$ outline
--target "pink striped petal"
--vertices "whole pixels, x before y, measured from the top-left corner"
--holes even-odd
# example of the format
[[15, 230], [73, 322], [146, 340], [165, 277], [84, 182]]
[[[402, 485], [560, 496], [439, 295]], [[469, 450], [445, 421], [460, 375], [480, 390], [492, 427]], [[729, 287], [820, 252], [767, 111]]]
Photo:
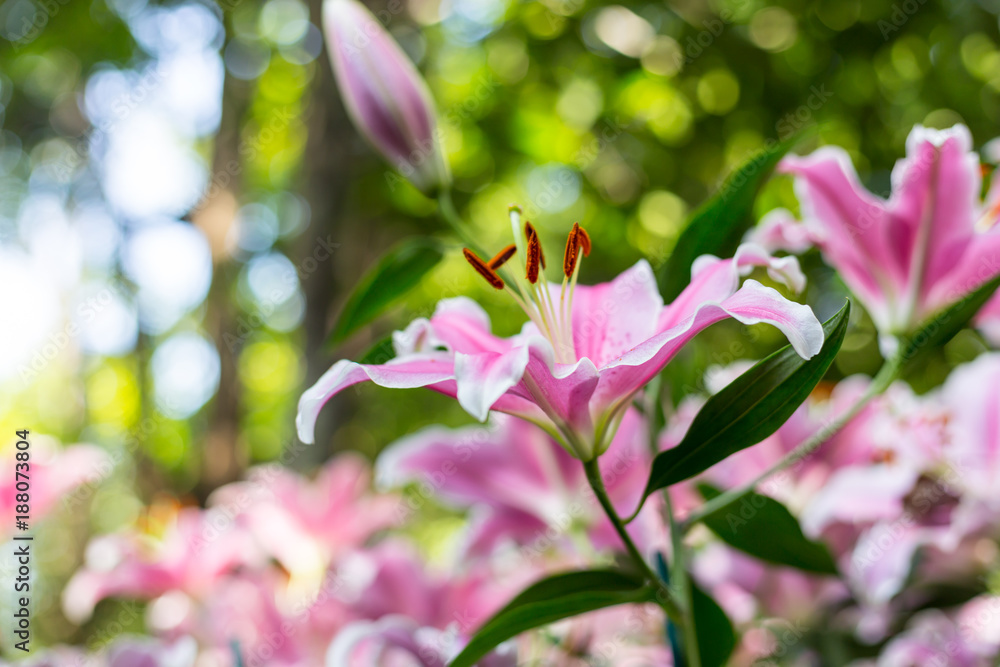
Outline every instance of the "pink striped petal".
[[[663, 307], [663, 300], [658, 290], [653, 270], [645, 260], [641, 260], [609, 282], [592, 286], [577, 286], [573, 298], [573, 310], [572, 319], [574, 348], [578, 359], [587, 358], [599, 367], [653, 335], [656, 330], [657, 316]], [[559, 286], [553, 285], [551, 289], [556, 304], [560, 296]]]
[[780, 170], [796, 175], [795, 187], [802, 209], [803, 218], [831, 265], [836, 267], [847, 284], [865, 303], [872, 315], [880, 325], [888, 325], [890, 320], [887, 302], [903, 292], [907, 279], [902, 262], [908, 251], [892, 241], [888, 228], [892, 221], [887, 214], [885, 202], [868, 192], [862, 185], [845, 151], [835, 147], [822, 147], [809, 156], [784, 158]]
[[617, 409], [661, 370], [686, 342], [712, 324], [731, 317], [745, 324], [769, 323], [780, 329], [801, 357], [810, 358], [820, 351], [824, 339], [822, 327], [811, 310], [806, 306], [788, 301], [775, 290], [749, 279], [740, 290], [720, 303], [704, 303], [685, 321], [651, 338], [602, 368], [599, 383], [595, 391], [592, 403], [595, 409], [601, 411]]
[[454, 361], [448, 353], [430, 353], [395, 359], [383, 365], [363, 365], [346, 360], [338, 361], [311, 387], [300, 398], [296, 423], [299, 439], [305, 443], [314, 443], [314, 428], [321, 408], [331, 397], [348, 387], [364, 381], [371, 381], [380, 386], [394, 388], [408, 388], [423, 387], [454, 379]]
[[692, 266], [692, 281], [677, 298], [662, 311], [657, 331], [662, 331], [674, 327], [695, 313], [702, 304], [719, 302], [731, 296], [739, 289], [741, 277], [747, 275], [756, 267], [765, 267], [771, 278], [797, 292], [804, 290], [805, 278], [795, 257], [774, 258], [761, 246], [750, 243], [741, 244], [732, 259], [720, 259], [711, 255], [704, 255], [696, 259]]

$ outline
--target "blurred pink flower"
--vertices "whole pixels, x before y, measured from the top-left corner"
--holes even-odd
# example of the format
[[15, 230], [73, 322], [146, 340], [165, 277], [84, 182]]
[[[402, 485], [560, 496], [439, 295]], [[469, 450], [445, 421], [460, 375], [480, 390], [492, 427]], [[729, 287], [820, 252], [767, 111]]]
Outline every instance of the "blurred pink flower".
[[[766, 267], [773, 277], [801, 288], [802, 277], [794, 258], [775, 259], [756, 246], [743, 245], [732, 259], [723, 260], [705, 255], [694, 262], [692, 282], [670, 306], [664, 306], [651, 267], [643, 260], [607, 284], [575, 287], [576, 265], [571, 283], [532, 285], [537, 303], [532, 306], [516, 295], [531, 320], [517, 336], [502, 338], [492, 335], [488, 316], [476, 302], [462, 297], [441, 301], [431, 319], [419, 319], [393, 337], [397, 357], [384, 365], [363, 365], [345, 360], [337, 362], [300, 400], [297, 421], [299, 436], [304, 442], [313, 442], [315, 421], [323, 404], [339, 391], [365, 380], [393, 388], [427, 387], [456, 399], [472, 416], [484, 421], [491, 409], [523, 418], [544, 428], [575, 457], [588, 462], [605, 451], [632, 397], [670, 361], [687, 341], [712, 324], [731, 317], [745, 324], [768, 322], [781, 330], [801, 356], [809, 358], [818, 352], [824, 339], [821, 325], [808, 307], [787, 300], [775, 290], [750, 279], [740, 288], [740, 278], [756, 266]], [[535, 243], [533, 261], [538, 264], [537, 235], [528, 224], [529, 247]], [[497, 274], [489, 273], [495, 286], [507, 289]], [[555, 302], [566, 304], [556, 313]]]
[[574, 617], [551, 628], [546, 636], [523, 637], [520, 643], [521, 665], [558, 665], [562, 667], [589, 667], [597, 665], [613, 665], [617, 667], [670, 667], [674, 665], [673, 656], [664, 636], [664, 614], [653, 604], [635, 604], [612, 607]]
[[[28, 462], [27, 474], [30, 487], [30, 525], [48, 515], [60, 500], [72, 510], [75, 497], [72, 492], [79, 487], [98, 482], [109, 474], [113, 467], [110, 456], [103, 450], [93, 445], [79, 444], [60, 449], [50, 441], [32, 438], [31, 457]], [[16, 483], [24, 479], [15, 477], [15, 451], [12, 447], [4, 456], [3, 470], [11, 471], [0, 482], [0, 542], [14, 529], [17, 501]]]
[[981, 177], [977, 155], [972, 150], [972, 138], [966, 126], [957, 125], [945, 131], [915, 126], [907, 140], [907, 156], [892, 170], [893, 193], [887, 201], [875, 196], [863, 188], [845, 151], [836, 147], [823, 147], [807, 157], [787, 157], [780, 168], [796, 176], [796, 186], [807, 231], [845, 282], [865, 305], [881, 333], [891, 335], [908, 333], [1000, 272], [1000, 228], [994, 225], [1000, 213], [995, 206], [979, 202]]
[[[326, 656], [326, 667], [446, 667], [450, 659], [458, 653], [467, 640], [447, 631], [432, 627], [423, 627], [407, 616], [389, 615], [375, 621], [357, 621], [345, 627], [332, 642]], [[480, 667], [514, 667], [518, 664], [516, 647], [510, 643], [505, 643], [476, 663]]]
[[[872, 401], [844, 428], [820, 447], [806, 465], [823, 466], [824, 476], [816, 479], [817, 491], [803, 506], [801, 520], [806, 535], [817, 536], [833, 523], [863, 526], [879, 520], [893, 520], [903, 515], [905, 502], [923, 474], [931, 470], [942, 460], [946, 438], [945, 431], [948, 415], [935, 399], [917, 397], [906, 384], [897, 381], [886, 393]], [[840, 382], [831, 397], [832, 415], [840, 414], [859, 398], [867, 388], [869, 379], [856, 376]]]
[[100, 600], [110, 597], [152, 599], [170, 591], [180, 591], [194, 598], [210, 595], [217, 581], [240, 566], [259, 563], [262, 556], [247, 532], [239, 529], [227, 530], [233, 519], [217, 511], [186, 508], [176, 511], [169, 508], [159, 508], [149, 521], [150, 531], [131, 530], [94, 539], [87, 548], [85, 565], [71, 579], [63, 593], [63, 608], [68, 618], [80, 623], [90, 617], [94, 607]]
[[994, 346], [1000, 346], [1000, 292], [991, 298], [983, 307], [979, 312], [974, 320], [975, 325], [987, 340]]
[[[40, 654], [16, 664], [25, 667], [194, 667], [197, 650], [194, 640], [187, 637], [171, 642], [164, 642], [152, 638], [126, 635], [122, 635], [115, 638], [105, 651], [88, 655], [83, 651], [72, 647], [59, 646], [46, 649]], [[11, 664], [0, 658], [0, 666], [7, 667]]]
[[451, 181], [447, 165], [441, 151], [434, 103], [426, 84], [411, 62], [378, 20], [361, 3], [354, 0], [325, 0], [322, 13], [328, 48], [341, 97], [353, 122], [365, 138], [402, 174], [423, 191], [429, 193], [449, 185]]
[[221, 487], [211, 497], [210, 506], [234, 518], [254, 535], [261, 550], [274, 557], [290, 572], [321, 574], [335, 558], [352, 549], [360, 547], [375, 533], [392, 525], [400, 500], [391, 494], [373, 494], [370, 489], [371, 475], [369, 465], [358, 454], [346, 453], [337, 456], [325, 465], [311, 480], [276, 464], [258, 467], [249, 471], [246, 480]]
[[[620, 539], [594, 498], [580, 463], [558, 447], [544, 431], [524, 421], [497, 414], [489, 426], [455, 429], [434, 426], [398, 441], [383, 452], [376, 465], [378, 484], [392, 486], [415, 482], [421, 484], [421, 492], [458, 508], [474, 508], [485, 511], [475, 515], [467, 548], [474, 555], [485, 555], [507, 540], [521, 546], [554, 543], [569, 546], [574, 528], [586, 527], [595, 548], [620, 547]], [[644, 421], [634, 410], [628, 410], [607, 453], [599, 461], [608, 494], [622, 515], [631, 512], [640, 500], [651, 459]], [[662, 527], [654, 502], [628, 528], [641, 547], [652, 543], [654, 535], [662, 537]]]
[[517, 586], [529, 583], [538, 573], [527, 569], [501, 581], [484, 563], [458, 561], [449, 569], [432, 567], [421, 559], [412, 545], [395, 537], [365, 551], [359, 551], [344, 563], [341, 574], [350, 584], [343, 597], [354, 614], [360, 618], [374, 620], [390, 615], [403, 615], [423, 626], [445, 629], [453, 625], [466, 637], [511, 598], [518, 590]]
[[923, 667], [927, 665], [946, 665], [950, 667], [988, 667], [993, 664], [992, 656], [979, 653], [970, 643], [953, 620], [940, 610], [932, 609], [920, 613], [911, 620], [906, 630], [889, 641], [879, 656], [876, 663], [877, 667]]
[[798, 223], [788, 209], [780, 208], [769, 212], [762, 217], [758, 224], [750, 229], [745, 237], [745, 241], [758, 244], [769, 252], [785, 251], [795, 254], [799, 254], [813, 247], [813, 239], [807, 226]]
[[987, 504], [995, 512], [1000, 512], [1000, 499], [996, 493], [1000, 478], [1000, 353], [988, 353], [953, 370], [942, 389], [942, 400], [950, 408], [951, 418], [949, 425], [950, 442], [946, 452], [948, 463], [955, 472], [954, 477], [965, 493]]
[[107, 667], [194, 667], [197, 649], [195, 642], [188, 636], [169, 643], [159, 641], [149, 638], [125, 637], [116, 641], [108, 650]]
[[[946, 412], [930, 400], [919, 400], [905, 384], [897, 383], [884, 395], [874, 400], [841, 430], [790, 469], [779, 472], [758, 485], [757, 490], [784, 503], [800, 519], [805, 533], [816, 538], [830, 525], [838, 522], [867, 525], [881, 518], [896, 518], [902, 511], [903, 501], [924, 470], [941, 460]], [[831, 387], [823, 384], [771, 437], [718, 463], [694, 480], [671, 489], [681, 516], [701, 502], [694, 486], [704, 480], [721, 489], [732, 489], [748, 484], [823, 427], [850, 408], [866, 390], [871, 379], [855, 375]], [[693, 395], [682, 402], [659, 441], [662, 450], [678, 445], [704, 400]], [[720, 375], [728, 377], [743, 369], [743, 363], [724, 369], [715, 369], [705, 384], [712, 391]]]
[[693, 574], [700, 585], [715, 598], [736, 624], [749, 623], [755, 619], [780, 618], [792, 623], [809, 623], [823, 607], [847, 598], [849, 592], [836, 578], [805, 573], [793, 568], [770, 565], [719, 542], [713, 542], [697, 552], [692, 567]]

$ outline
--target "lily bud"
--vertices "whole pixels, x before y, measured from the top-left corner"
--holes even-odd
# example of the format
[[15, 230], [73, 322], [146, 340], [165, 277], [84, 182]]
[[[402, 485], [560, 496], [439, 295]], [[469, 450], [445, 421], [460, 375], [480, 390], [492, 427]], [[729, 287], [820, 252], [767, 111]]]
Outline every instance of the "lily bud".
[[323, 20], [328, 49], [341, 97], [354, 124], [364, 137], [404, 176], [426, 194], [450, 185], [451, 177], [440, 147], [434, 103], [426, 84], [413, 64], [376, 18], [361, 3], [354, 0], [324, 0]]

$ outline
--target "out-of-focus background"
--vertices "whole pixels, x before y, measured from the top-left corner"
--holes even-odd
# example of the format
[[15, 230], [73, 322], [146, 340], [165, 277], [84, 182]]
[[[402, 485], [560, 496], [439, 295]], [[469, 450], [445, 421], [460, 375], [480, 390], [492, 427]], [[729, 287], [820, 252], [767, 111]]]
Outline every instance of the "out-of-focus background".
[[[106, 450], [115, 465], [71, 507], [57, 505], [42, 539], [35, 627], [37, 644], [86, 643], [120, 612], [108, 601], [81, 627], [63, 617], [58, 592], [80, 562], [87, 537], [137, 522], [145, 507], [163, 501], [197, 504], [255, 463], [276, 460], [304, 472], [347, 448], [373, 458], [383, 445], [434, 420], [457, 425], [470, 420], [451, 402], [427, 391], [393, 396], [373, 386], [345, 393], [323, 412], [316, 446], [298, 446], [293, 423], [298, 394], [338, 357], [359, 357], [373, 342], [431, 308], [439, 297], [468, 293], [484, 301], [501, 333], [519, 329], [522, 317], [481, 283], [455, 252], [393, 312], [336, 349], [324, 344], [347, 291], [384, 248], [407, 235], [443, 230], [433, 203], [386, 168], [354, 131], [339, 100], [322, 39], [319, 0], [239, 0], [156, 2], [141, 0], [4, 0], [0, 5], [0, 441], [6, 454], [18, 429], [31, 429], [36, 449], [86, 441]], [[455, 175], [455, 200], [489, 249], [507, 243], [506, 205], [519, 201], [549, 247], [560, 247], [573, 220], [586, 226], [597, 247], [583, 267], [582, 282], [605, 280], [644, 256], [656, 264], [668, 256], [686, 214], [715, 188], [726, 171], [772, 141], [815, 127], [812, 140], [845, 146], [871, 189], [883, 193], [911, 125], [968, 125], [979, 146], [1000, 133], [1000, 2], [993, 0], [682, 1], [605, 4], [590, 1], [392, 0], [368, 4], [425, 74], [441, 114], [446, 154]], [[726, 363], [737, 327], [722, 324], [676, 363], [677, 378], [696, 377], [708, 363]], [[838, 373], [872, 372], [879, 363], [864, 327], [845, 344]], [[923, 371], [929, 387], [946, 367], [974, 354], [974, 340], [960, 336]], [[789, 180], [772, 179], [757, 202], [757, 215], [777, 206], [796, 207]], [[811, 303], [827, 315], [839, 290], [815, 260], [809, 279], [830, 303]], [[779, 342], [763, 329], [754, 349], [744, 345], [733, 356], [755, 358]]]

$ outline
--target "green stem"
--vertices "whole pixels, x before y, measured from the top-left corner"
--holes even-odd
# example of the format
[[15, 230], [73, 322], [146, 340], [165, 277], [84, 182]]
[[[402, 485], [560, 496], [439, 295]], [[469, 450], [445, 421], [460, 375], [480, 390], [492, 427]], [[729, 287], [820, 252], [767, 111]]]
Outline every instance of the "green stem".
[[437, 199], [439, 207], [438, 209], [440, 216], [449, 226], [465, 245], [479, 255], [488, 259], [489, 255], [476, 243], [469, 233], [468, 228], [458, 213], [451, 196], [450, 190], [441, 190]]
[[[688, 564], [688, 554], [683, 541], [684, 534], [677, 521], [668, 489], [663, 489], [662, 493], [664, 501], [663, 511], [665, 520], [669, 527], [672, 547], [672, 559], [670, 567], [670, 585], [675, 589], [675, 595], [687, 613], [682, 625], [683, 647], [688, 667], [700, 667], [701, 663], [692, 602], [691, 588], [687, 570]], [[662, 412], [664, 383], [662, 375], [658, 375], [648, 383], [644, 393], [645, 399], [641, 407], [649, 425], [648, 445], [651, 454], [654, 458], [659, 452], [658, 437], [664, 425], [665, 418]]]
[[668, 587], [663, 581], [649, 566], [627, 532], [624, 525], [612, 505], [605, 489], [596, 458], [583, 463], [588, 481], [604, 511], [622, 540], [629, 555], [641, 572], [656, 589], [656, 598], [658, 603], [675, 623], [683, 624], [683, 616]]
[[688, 563], [686, 547], [683, 542], [684, 534], [683, 530], [676, 518], [669, 493], [669, 489], [663, 489], [664, 510], [669, 526], [672, 546], [671, 583], [676, 589], [678, 597], [687, 613], [682, 626], [684, 641], [683, 648], [687, 663], [687, 667], [701, 667], [701, 662], [696, 629], [696, 622], [693, 611], [692, 593], [687, 569]]
[[827, 424], [768, 469], [743, 487], [727, 491], [705, 503], [690, 514], [681, 525], [685, 532], [706, 517], [749, 494], [761, 483], [772, 475], [789, 467], [810, 454], [850, 422], [872, 400], [883, 393], [899, 375], [904, 359], [898, 354], [885, 362], [863, 395], [844, 413]]

